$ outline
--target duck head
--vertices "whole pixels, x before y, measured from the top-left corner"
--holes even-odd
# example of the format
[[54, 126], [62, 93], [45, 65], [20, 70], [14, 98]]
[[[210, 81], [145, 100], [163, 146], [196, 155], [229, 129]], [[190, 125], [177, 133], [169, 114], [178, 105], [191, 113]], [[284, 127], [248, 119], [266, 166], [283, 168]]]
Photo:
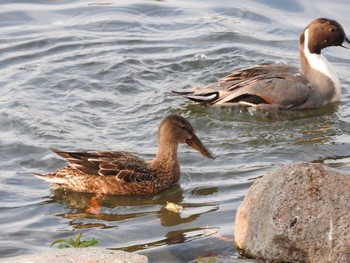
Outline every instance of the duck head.
[[345, 42], [350, 43], [349, 39], [347, 38], [343, 28], [339, 23], [334, 20], [329, 19], [325, 18], [319, 18], [312, 21], [304, 30], [300, 37], [300, 44], [305, 44], [305, 39], [307, 36], [307, 45], [308, 49], [311, 54], [321, 54], [321, 49], [332, 46], [340, 46], [344, 47], [343, 44]]
[[161, 123], [159, 128], [158, 135], [158, 140], [164, 142], [168, 143], [175, 145], [182, 143], [186, 143], [187, 144], [199, 152], [205, 157], [215, 159], [215, 157], [208, 148], [207, 149], [195, 133], [194, 129], [188, 120], [181, 116], [174, 114], [172, 114], [165, 117]]

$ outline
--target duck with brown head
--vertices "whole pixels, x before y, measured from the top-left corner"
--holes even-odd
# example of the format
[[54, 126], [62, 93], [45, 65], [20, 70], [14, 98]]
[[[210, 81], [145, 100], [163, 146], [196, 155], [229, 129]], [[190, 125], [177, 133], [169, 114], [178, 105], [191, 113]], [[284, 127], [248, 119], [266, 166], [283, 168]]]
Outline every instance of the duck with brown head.
[[235, 105], [240, 104], [257, 107], [263, 105], [264, 107], [269, 106], [284, 109], [307, 109], [318, 108], [340, 99], [340, 83], [338, 75], [333, 67], [322, 54], [322, 49], [333, 46], [339, 46], [343, 47], [344, 42], [350, 43], [345, 34], [343, 27], [336, 21], [325, 18], [320, 18], [312, 21], [303, 31], [300, 37], [299, 44], [301, 67], [301, 72], [292, 66], [279, 64], [263, 65], [237, 71], [223, 78], [220, 82], [204, 87], [195, 88], [194, 90], [182, 92], [174, 92], [191, 100], [202, 103], [214, 106]]
[[333, 46], [343, 46], [344, 42], [350, 43], [345, 34], [344, 30], [340, 24], [336, 21], [324, 18], [320, 18], [311, 22], [304, 30], [300, 37], [299, 43], [301, 67], [301, 72], [308, 80], [312, 88], [317, 89], [318, 92], [313, 94], [315, 96], [309, 102], [310, 105], [312, 101], [314, 105], [317, 99], [321, 105], [340, 100], [341, 90], [340, 83], [338, 75], [335, 69], [321, 53], [322, 49]]
[[187, 119], [178, 115], [172, 114], [164, 118], [159, 127], [158, 134], [158, 152], [154, 160], [148, 161], [126, 152], [115, 151], [93, 152], [66, 152], [52, 149], [55, 153], [68, 160], [70, 164], [56, 171], [45, 174], [36, 174], [35, 176], [52, 183], [61, 188], [81, 192], [110, 195], [152, 195], [157, 194], [168, 189], [177, 183], [180, 177], [180, 167], [177, 156], [178, 144], [185, 143], [200, 152], [204, 157], [215, 158], [213, 154], [207, 149], [197, 136], [192, 126]]

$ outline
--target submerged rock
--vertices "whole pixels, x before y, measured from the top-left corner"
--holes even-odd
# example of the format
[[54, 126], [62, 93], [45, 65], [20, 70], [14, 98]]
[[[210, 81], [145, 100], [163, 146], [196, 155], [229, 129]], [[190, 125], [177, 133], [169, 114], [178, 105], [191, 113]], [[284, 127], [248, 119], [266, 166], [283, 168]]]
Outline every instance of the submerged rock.
[[217, 256], [219, 257], [208, 257], [202, 258], [188, 262], [189, 263], [262, 263], [264, 262], [252, 259], [246, 259], [232, 258], [228, 258]]
[[66, 249], [57, 249], [39, 253], [28, 255], [18, 256], [0, 260], [1, 263], [73, 263], [71, 262], [78, 263], [147, 263], [148, 261], [147, 257], [139, 254], [126, 252], [118, 250], [111, 250], [100, 248], [70, 248]]
[[281, 168], [264, 176], [253, 184], [237, 212], [235, 226], [235, 243], [239, 252], [245, 256], [280, 262], [334, 262], [341, 263], [350, 262], [350, 178], [349, 173], [333, 169], [317, 164], [306, 164], [288, 165]]

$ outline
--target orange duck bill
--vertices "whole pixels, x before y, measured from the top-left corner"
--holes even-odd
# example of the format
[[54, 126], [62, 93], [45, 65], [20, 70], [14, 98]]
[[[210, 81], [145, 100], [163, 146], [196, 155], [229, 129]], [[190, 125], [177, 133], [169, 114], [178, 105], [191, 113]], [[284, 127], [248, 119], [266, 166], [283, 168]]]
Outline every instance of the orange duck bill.
[[201, 153], [204, 157], [215, 159], [215, 157], [213, 153], [208, 149], [207, 149], [197, 136], [194, 133], [191, 138], [186, 140], [186, 143], [194, 149]]

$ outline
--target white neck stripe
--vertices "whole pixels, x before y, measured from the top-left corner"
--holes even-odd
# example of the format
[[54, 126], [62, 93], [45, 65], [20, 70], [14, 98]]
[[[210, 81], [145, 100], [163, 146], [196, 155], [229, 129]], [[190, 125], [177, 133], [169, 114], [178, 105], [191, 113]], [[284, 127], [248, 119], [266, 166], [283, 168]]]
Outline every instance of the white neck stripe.
[[314, 54], [310, 53], [308, 46], [308, 40], [309, 42], [308, 34], [308, 30], [307, 28], [304, 32], [304, 49], [303, 51], [308, 62], [310, 66], [311, 67], [329, 77], [333, 82], [335, 86], [337, 95], [341, 96], [340, 95], [340, 83], [338, 75], [335, 69], [334, 68], [322, 54]]

